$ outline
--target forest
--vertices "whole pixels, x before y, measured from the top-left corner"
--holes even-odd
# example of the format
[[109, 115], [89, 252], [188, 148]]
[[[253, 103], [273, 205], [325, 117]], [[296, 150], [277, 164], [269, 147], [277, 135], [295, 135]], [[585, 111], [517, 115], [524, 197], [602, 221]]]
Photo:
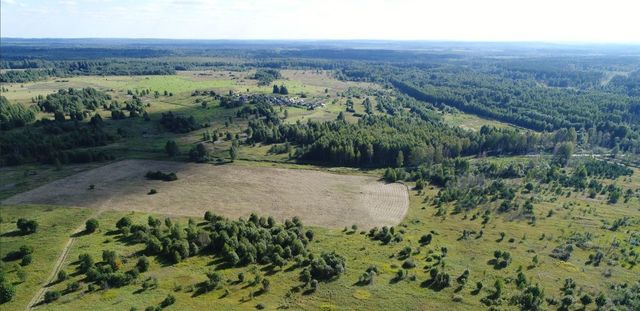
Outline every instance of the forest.
[[[136, 310], [202, 309], [214, 305], [224, 309], [399, 309], [638, 310], [640, 303], [639, 265], [640, 139], [640, 49], [636, 47], [523, 44], [422, 42], [319, 42], [86, 39], [2, 39], [0, 118], [0, 242], [0, 303], [9, 310], [29, 308], [57, 309], [116, 308]], [[360, 205], [366, 205], [364, 224], [320, 223], [321, 218], [353, 216]], [[389, 192], [389, 205], [380, 199], [381, 188]], [[219, 193], [253, 200], [235, 202]], [[209, 194], [214, 198], [199, 204], [196, 198]], [[345, 180], [327, 187], [322, 179]], [[318, 206], [312, 195], [329, 200]], [[123, 206], [112, 203], [125, 198]]]

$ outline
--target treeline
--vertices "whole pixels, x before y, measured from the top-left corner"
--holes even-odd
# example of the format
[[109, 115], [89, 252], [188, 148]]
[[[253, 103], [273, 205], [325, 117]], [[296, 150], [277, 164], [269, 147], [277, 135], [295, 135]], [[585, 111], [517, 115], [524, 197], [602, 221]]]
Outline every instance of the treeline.
[[113, 157], [102, 151], [97, 151], [89, 148], [105, 145], [114, 142], [116, 138], [102, 129], [101, 118], [96, 114], [88, 124], [75, 121], [51, 121], [47, 120], [37, 121], [32, 125], [18, 131], [7, 132], [0, 136], [0, 166], [9, 165], [17, 165], [32, 162], [37, 162], [50, 164], [81, 163], [109, 160]]
[[80, 61], [48, 62], [37, 65], [43, 67], [32, 68], [21, 70], [7, 70], [0, 73], [0, 82], [7, 83], [22, 83], [47, 79], [54, 77], [63, 77], [93, 75], [170, 75], [176, 74], [176, 70], [182, 70], [187, 69], [180, 65], [161, 61], [141, 60], [113, 59], [115, 60], [101, 61], [92, 60]]
[[0, 130], [9, 130], [13, 128], [25, 126], [25, 125], [34, 121], [36, 116], [36, 112], [31, 108], [27, 108], [22, 105], [18, 103], [12, 104], [4, 96], [0, 96]]
[[414, 98], [439, 108], [454, 107], [468, 113], [513, 124], [524, 128], [547, 132], [572, 128], [584, 134], [580, 145], [613, 148], [627, 152], [640, 152], [640, 100], [637, 93], [640, 73], [635, 71], [626, 76], [616, 75], [604, 86], [602, 72], [616, 68], [623, 71], [633, 67], [634, 62], [623, 59], [578, 59], [575, 66], [563, 65], [560, 61], [543, 57], [529, 60], [464, 59], [458, 63], [429, 62], [380, 64], [376, 63], [363, 64], [355, 62], [348, 63], [335, 74], [338, 79], [375, 82], [391, 86]]
[[518, 80], [506, 79], [478, 72], [459, 70], [448, 70], [420, 71], [403, 71], [395, 78], [390, 80], [393, 86], [414, 98], [431, 103], [439, 107], [452, 106], [465, 112], [506, 122], [538, 131], [551, 131], [563, 128], [573, 128], [589, 133], [585, 143], [610, 148], [617, 146], [623, 151], [640, 152], [640, 130], [637, 125], [638, 113], [633, 99], [623, 95], [597, 90], [578, 91], [569, 89], [557, 89], [538, 86], [530, 80]]
[[281, 123], [272, 107], [267, 105], [257, 104], [253, 110], [247, 108], [239, 112], [239, 116], [246, 116], [251, 113], [261, 116], [249, 122], [251, 135], [249, 141], [271, 144], [288, 142], [297, 146], [296, 156], [303, 160], [325, 162], [337, 165], [356, 166], [393, 167], [414, 166], [425, 163], [439, 163], [448, 158], [485, 153], [492, 154], [524, 154], [535, 151], [548, 145], [549, 137], [529, 132], [524, 133], [510, 129], [484, 128], [480, 133], [476, 133], [445, 125], [436, 120], [426, 121], [428, 115], [422, 115], [425, 119], [419, 117], [415, 114], [399, 113], [393, 116], [381, 116], [365, 115], [355, 124], [346, 123], [341, 114], [335, 122], [315, 122], [288, 124]]
[[7, 70], [0, 73], [0, 83], [22, 83], [26, 82], [43, 80], [51, 77], [55, 77], [59, 75], [58, 70], [56, 69], [29, 69], [25, 70]]

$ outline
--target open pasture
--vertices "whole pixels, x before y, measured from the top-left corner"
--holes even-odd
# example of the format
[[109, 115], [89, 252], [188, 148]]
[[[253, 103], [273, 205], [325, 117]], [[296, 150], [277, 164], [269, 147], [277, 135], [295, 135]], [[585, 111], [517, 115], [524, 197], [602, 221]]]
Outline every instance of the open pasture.
[[[132, 160], [125, 160], [68, 177], [6, 199], [3, 204], [21, 204], [32, 203], [146, 212], [170, 215], [201, 216], [208, 210], [233, 218], [246, 216], [253, 212], [271, 215], [279, 221], [296, 216], [311, 225], [338, 228], [355, 224], [363, 228], [396, 224], [401, 221], [408, 207], [408, 194], [405, 186], [401, 184], [385, 184], [372, 177], [341, 175], [315, 171], [224, 165], [220, 166], [171, 162]], [[171, 182], [148, 180], [143, 176], [148, 171], [176, 172], [179, 180]], [[147, 195], [151, 189], [157, 190], [157, 194]], [[94, 185], [95, 189], [89, 190], [90, 185]]]

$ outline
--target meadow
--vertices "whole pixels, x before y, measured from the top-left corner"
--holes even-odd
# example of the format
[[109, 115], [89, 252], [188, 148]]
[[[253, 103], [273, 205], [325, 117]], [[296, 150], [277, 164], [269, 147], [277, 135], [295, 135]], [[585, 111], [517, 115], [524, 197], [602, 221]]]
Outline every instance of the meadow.
[[[637, 200], [627, 204], [610, 205], [587, 199], [578, 194], [553, 200], [554, 195], [542, 191], [540, 205], [536, 204], [536, 216], [540, 219], [535, 226], [499, 216], [484, 225], [467, 214], [436, 216], [436, 209], [430, 204], [424, 204], [424, 198], [435, 196], [437, 189], [411, 192], [409, 213], [397, 228], [403, 232], [404, 241], [386, 246], [367, 237], [361, 228], [330, 229], [313, 227], [316, 236], [309, 248], [318, 252], [334, 250], [349, 259], [346, 273], [335, 281], [322, 283], [314, 294], [295, 289], [303, 283], [299, 280], [299, 269], [292, 263], [280, 268], [261, 265], [221, 269], [225, 282], [219, 290], [196, 296], [192, 290], [205, 279], [205, 272], [217, 266], [216, 257], [201, 255], [189, 258], [178, 264], [170, 264], [158, 259], [152, 262], [149, 272], [142, 273], [137, 283], [119, 288], [87, 292], [84, 284], [79, 291], [63, 295], [58, 302], [38, 307], [39, 309], [68, 310], [91, 308], [100, 310], [137, 308], [142, 309], [172, 293], [177, 302], [168, 309], [203, 308], [213, 305], [220, 309], [253, 309], [260, 303], [268, 309], [284, 308], [322, 310], [384, 309], [397, 307], [427, 310], [447, 305], [460, 310], [482, 309], [479, 299], [490, 294], [494, 279], [507, 277], [506, 292], [517, 291], [512, 276], [521, 268], [532, 283], [543, 285], [548, 296], [560, 296], [558, 285], [570, 276], [578, 285], [580, 292], [596, 294], [607, 289], [609, 284], [615, 282], [633, 282], [638, 272], [638, 266], [587, 266], [589, 251], [576, 249], [571, 259], [565, 262], [549, 257], [548, 253], [555, 245], [574, 232], [591, 232], [595, 235], [592, 245], [605, 248], [612, 239], [625, 240], [624, 232], [614, 232], [601, 227], [602, 220], [611, 221], [623, 216], [637, 217], [640, 213]], [[79, 253], [89, 253], [99, 258], [103, 249], [114, 250], [128, 260], [125, 266], [132, 266], [144, 245], [127, 243], [117, 232], [115, 224], [123, 216], [131, 217], [134, 223], [145, 223], [149, 213], [114, 211], [105, 211], [97, 217], [101, 227], [96, 233], [83, 235], [77, 238], [63, 266], [72, 278], [53, 285], [47, 289], [64, 290], [69, 283], [83, 280], [83, 275], [74, 275]], [[3, 206], [3, 234], [13, 231], [12, 222], [22, 215], [44, 214], [42, 221], [57, 222], [59, 218], [51, 218], [48, 213], [74, 215], [75, 223], [59, 224], [61, 232], [54, 235], [58, 242], [49, 242], [53, 237], [43, 235], [33, 236], [33, 245], [61, 242], [82, 217], [88, 217], [93, 210], [56, 207], [47, 212], [44, 206]], [[442, 247], [448, 248], [446, 269], [453, 276], [459, 275], [466, 269], [470, 270], [470, 283], [460, 289], [456, 286], [437, 291], [422, 286], [429, 273], [422, 268], [430, 254], [439, 252]], [[236, 281], [238, 272], [249, 274], [256, 269], [271, 280], [272, 287], [268, 293], [251, 297], [257, 288]], [[417, 264], [406, 279], [396, 280], [396, 273], [405, 260], [397, 254], [408, 245], [414, 250], [410, 256]], [[509, 250], [514, 261], [505, 269], [496, 269], [487, 263], [497, 249]], [[358, 277], [372, 264], [380, 270], [372, 285], [358, 285]], [[28, 293], [46, 273], [29, 266], [26, 270], [34, 280], [18, 286]], [[158, 289], [141, 290], [141, 280], [154, 276], [158, 278]], [[463, 230], [484, 231], [482, 238], [459, 240]], [[430, 232], [434, 234], [433, 243], [421, 247], [420, 236]], [[479, 292], [474, 292], [476, 282], [482, 282], [487, 287]], [[8, 307], [23, 305], [26, 297], [11, 303]], [[6, 249], [15, 248], [22, 240], [10, 242]], [[45, 263], [46, 254], [36, 253], [40, 263]], [[637, 172], [628, 182], [639, 185]], [[186, 223], [185, 217], [173, 217], [175, 222]], [[49, 248], [50, 256], [55, 257], [56, 249]], [[532, 264], [533, 257], [538, 255], [539, 263]], [[555, 210], [553, 216], [547, 217], [549, 210]], [[507, 232], [501, 239], [499, 232]], [[192, 217], [198, 223], [202, 218]], [[637, 229], [637, 225], [627, 229]]]
[[[173, 296], [176, 300], [162, 308], [169, 310], [194, 310], [212, 308], [219, 310], [289, 309], [322, 310], [429, 310], [528, 309], [518, 300], [524, 291], [541, 286], [545, 300], [536, 306], [542, 309], [556, 309], [568, 295], [572, 304], [570, 310], [595, 309], [595, 304], [578, 301], [581, 297], [607, 295], [607, 307], [619, 306], [620, 286], [638, 281], [638, 234], [640, 223], [640, 169], [611, 177], [582, 173], [585, 158], [568, 155], [559, 166], [556, 152], [571, 133], [529, 131], [515, 125], [449, 109], [440, 109], [418, 102], [379, 83], [338, 80], [336, 72], [323, 70], [281, 69], [282, 77], [262, 86], [252, 77], [256, 70], [190, 70], [162, 76], [74, 76], [22, 83], [3, 84], [3, 94], [13, 103], [31, 104], [32, 97], [54, 93], [59, 89], [91, 87], [122, 103], [139, 98], [148, 117], [113, 118], [112, 111], [100, 106], [91, 113], [101, 115], [101, 129], [119, 138], [104, 145], [77, 149], [103, 151], [112, 156], [108, 160], [77, 164], [30, 163], [0, 167], [0, 252], [5, 280], [16, 288], [16, 297], [2, 306], [3, 310], [20, 310], [31, 307], [44, 310], [146, 310]], [[419, 139], [439, 141], [431, 150], [425, 146], [422, 160], [409, 153], [390, 153], [395, 162], [389, 165], [342, 165], [328, 160], [315, 162], [303, 157], [312, 144], [295, 146], [287, 140], [253, 140], [248, 130], [269, 123], [268, 134], [298, 130], [301, 137], [319, 129], [303, 128], [310, 123], [329, 124], [325, 136], [347, 137], [348, 132], [370, 121], [381, 134], [399, 138], [403, 124], [419, 124], [445, 130]], [[229, 256], [207, 244], [177, 261], [164, 254], [152, 254], [146, 244], [152, 235], [163, 236], [162, 249], [172, 248], [173, 236], [189, 235], [191, 229], [209, 233], [241, 226], [253, 211], [291, 229], [291, 219], [296, 215], [313, 234], [304, 238], [308, 258], [287, 257], [284, 263], [269, 259], [229, 265]], [[495, 137], [479, 132], [482, 127], [493, 128], [502, 141], [540, 139], [536, 152], [483, 152], [462, 156], [462, 146], [454, 158], [448, 136], [468, 144], [471, 136], [488, 142]], [[135, 270], [141, 256], [149, 257], [150, 266], [126, 284], [112, 286], [106, 280], [94, 281], [80, 269], [81, 255], [88, 254], [96, 260], [95, 266], [107, 266], [103, 251], [116, 251], [118, 273]], [[273, 85], [287, 85], [289, 97], [325, 104], [312, 110], [302, 106], [262, 106], [259, 101], [226, 108], [222, 102], [234, 96], [271, 95]], [[346, 269], [333, 278], [316, 280], [317, 288], [301, 278], [315, 258], [333, 250], [345, 259]], [[183, 132], [170, 131], [160, 120], [168, 112], [194, 119], [197, 128]], [[33, 247], [32, 263], [24, 265], [7, 255], [24, 245]], [[168, 182], [144, 179], [146, 171], [176, 172], [178, 180]], [[39, 227], [36, 233], [24, 234], [16, 229], [20, 218], [37, 220]], [[206, 292], [199, 291], [213, 270], [221, 276], [220, 285]], [[240, 222], [215, 228], [205, 211]], [[446, 273], [447, 286], [433, 286], [433, 270]], [[561, 260], [551, 255], [568, 244], [574, 245], [569, 257]], [[81, 231], [90, 217], [100, 224], [95, 231]], [[144, 229], [146, 241], [141, 241], [128, 229], [137, 226]], [[51, 282], [56, 266], [66, 272], [67, 278]], [[60, 293], [60, 297], [48, 303], [41, 301], [47, 291]], [[509, 252], [509, 258], [501, 267], [495, 252]], [[165, 146], [173, 140], [179, 152], [170, 155]], [[565, 287], [568, 278], [576, 284], [569, 296]], [[126, 229], [118, 224], [126, 216], [133, 222]], [[251, 284], [253, 278], [268, 279], [268, 290], [263, 283]], [[38, 118], [52, 118], [55, 114], [39, 111]], [[268, 112], [242, 113], [257, 106]], [[364, 160], [364, 150], [349, 150]], [[602, 256], [600, 265], [592, 264], [594, 256]], [[391, 231], [388, 241], [377, 233]], [[218, 97], [193, 92], [214, 91]], [[199, 145], [205, 156], [196, 158]], [[274, 232], [274, 225], [259, 225]], [[241, 243], [235, 236], [227, 244]], [[620, 195], [614, 203], [611, 198], [616, 191]], [[74, 120], [54, 121], [70, 125]], [[621, 163], [624, 156], [609, 159]], [[603, 170], [622, 170], [618, 165]]]

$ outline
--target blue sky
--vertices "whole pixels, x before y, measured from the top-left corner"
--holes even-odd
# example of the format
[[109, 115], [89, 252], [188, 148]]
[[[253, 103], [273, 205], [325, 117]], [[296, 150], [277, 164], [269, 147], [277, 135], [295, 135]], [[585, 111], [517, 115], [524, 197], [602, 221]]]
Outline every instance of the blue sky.
[[604, 1], [584, 0], [454, 0], [429, 1], [425, 0], [239, 0], [1, 0], [1, 36], [6, 37], [20, 37], [39, 38], [47, 37], [66, 38], [89, 37], [132, 38], [233, 39], [376, 39], [421, 40], [507, 41], [593, 42], [640, 42], [640, 0], [608, 0]]

